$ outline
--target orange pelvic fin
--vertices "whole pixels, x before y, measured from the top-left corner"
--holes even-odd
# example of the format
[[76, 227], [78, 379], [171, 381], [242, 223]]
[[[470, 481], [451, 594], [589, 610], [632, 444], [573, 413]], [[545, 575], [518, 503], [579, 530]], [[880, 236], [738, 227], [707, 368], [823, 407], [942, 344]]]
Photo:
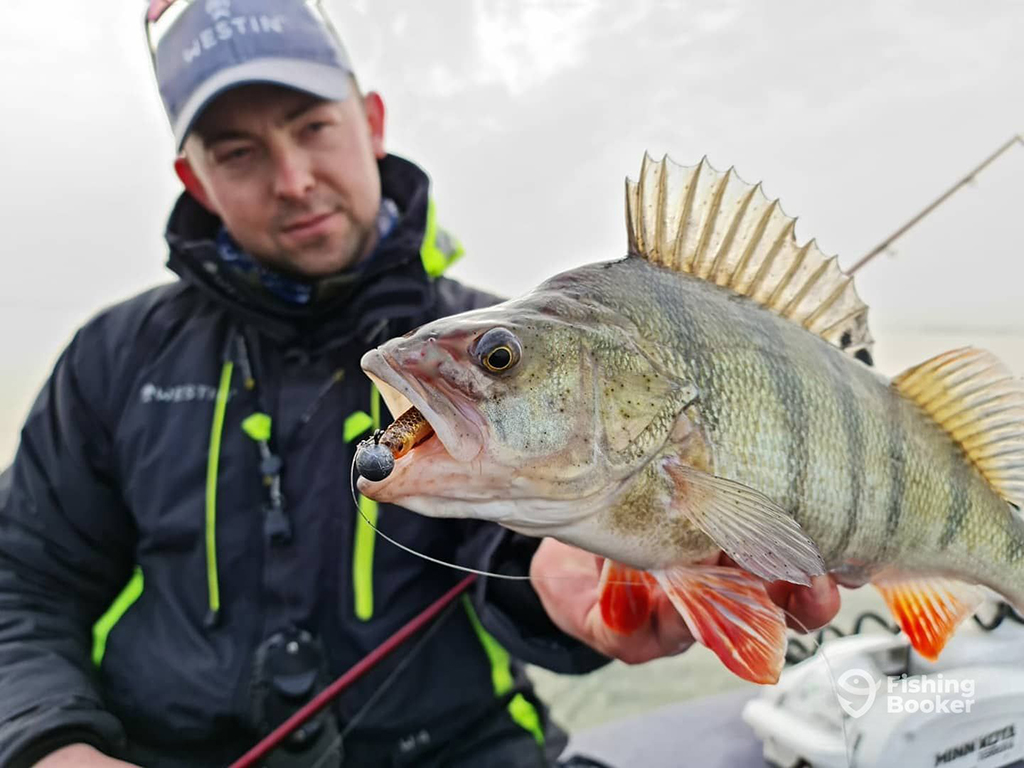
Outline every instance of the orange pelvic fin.
[[616, 632], [628, 635], [640, 628], [649, 620], [652, 604], [652, 590], [658, 586], [653, 576], [645, 572], [631, 568], [610, 560], [605, 560], [600, 580], [600, 606], [602, 618], [607, 626]]
[[684, 620], [697, 641], [711, 649], [729, 669], [743, 679], [762, 684], [772, 684], [778, 681], [784, 664], [787, 643], [784, 613], [769, 597], [761, 580], [744, 571], [735, 568], [712, 566], [677, 566], [654, 575]]
[[874, 584], [882, 595], [901, 628], [917, 651], [927, 659], [934, 661], [962, 621], [971, 617], [985, 597], [979, 588], [962, 582], [940, 577], [904, 577], [894, 575], [874, 580]]

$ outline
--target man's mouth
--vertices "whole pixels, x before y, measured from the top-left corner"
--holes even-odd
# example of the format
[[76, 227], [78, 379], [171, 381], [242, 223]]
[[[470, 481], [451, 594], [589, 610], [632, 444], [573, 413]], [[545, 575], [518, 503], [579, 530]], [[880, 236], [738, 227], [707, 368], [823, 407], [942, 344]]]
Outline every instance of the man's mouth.
[[325, 228], [336, 212], [329, 211], [324, 213], [294, 221], [281, 227], [281, 231], [290, 236], [303, 236], [319, 234], [321, 230]]

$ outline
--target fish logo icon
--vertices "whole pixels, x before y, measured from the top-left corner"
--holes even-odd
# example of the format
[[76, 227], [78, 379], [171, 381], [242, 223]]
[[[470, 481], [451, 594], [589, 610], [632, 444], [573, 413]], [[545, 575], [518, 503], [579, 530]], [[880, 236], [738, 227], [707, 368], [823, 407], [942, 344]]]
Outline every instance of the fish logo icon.
[[837, 699], [844, 712], [854, 719], [861, 717], [871, 708], [874, 703], [878, 690], [881, 686], [881, 681], [876, 681], [867, 670], [854, 668], [844, 671], [836, 681], [836, 687], [845, 693], [865, 697], [861, 706], [855, 706], [854, 702], [837, 693]]

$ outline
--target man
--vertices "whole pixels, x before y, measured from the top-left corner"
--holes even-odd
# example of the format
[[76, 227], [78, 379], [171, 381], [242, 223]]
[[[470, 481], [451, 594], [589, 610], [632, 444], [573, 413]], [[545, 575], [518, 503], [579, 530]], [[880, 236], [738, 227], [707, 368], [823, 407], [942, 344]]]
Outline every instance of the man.
[[[377, 546], [369, 523], [434, 558], [511, 574], [576, 575], [527, 583], [488, 579], [360, 681], [275, 754], [274, 765], [548, 765], [564, 742], [511, 656], [564, 672], [589, 672], [613, 656], [636, 662], [681, 651], [691, 642], [681, 619], [664, 605], [649, 626], [626, 639], [605, 631], [596, 606], [598, 564], [593, 556], [551, 541], [537, 543], [484, 524], [426, 519], [397, 508], [352, 503], [348, 473], [356, 443], [380, 423], [379, 400], [357, 365], [365, 350], [431, 319], [496, 301], [439, 275], [461, 250], [436, 224], [424, 172], [384, 150], [385, 109], [379, 94], [361, 94], [341, 43], [315, 4], [292, 0], [154, 3], [150, 31], [158, 82], [180, 153], [175, 168], [185, 187], [168, 223], [169, 265], [181, 278], [104, 311], [76, 333], [30, 412], [14, 463], [0, 481], [0, 765], [153, 766], [225, 766], [457, 581], [458, 574], [388, 546]], [[775, 597], [816, 626], [836, 612], [834, 587], [823, 581], [817, 593], [792, 589]]]

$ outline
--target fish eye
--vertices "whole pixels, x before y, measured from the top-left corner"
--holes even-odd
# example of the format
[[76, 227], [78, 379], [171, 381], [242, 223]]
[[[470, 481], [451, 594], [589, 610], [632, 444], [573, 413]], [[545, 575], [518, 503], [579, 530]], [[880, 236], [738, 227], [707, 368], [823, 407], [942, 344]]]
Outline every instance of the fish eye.
[[484, 363], [489, 370], [496, 371], [501, 371], [506, 369], [511, 366], [513, 357], [511, 349], [507, 346], [503, 345], [492, 350], [485, 356]]
[[495, 328], [488, 331], [480, 337], [476, 345], [476, 353], [481, 365], [487, 370], [493, 373], [500, 373], [508, 370], [517, 364], [521, 356], [521, 348], [517, 338], [509, 330], [502, 328]]

